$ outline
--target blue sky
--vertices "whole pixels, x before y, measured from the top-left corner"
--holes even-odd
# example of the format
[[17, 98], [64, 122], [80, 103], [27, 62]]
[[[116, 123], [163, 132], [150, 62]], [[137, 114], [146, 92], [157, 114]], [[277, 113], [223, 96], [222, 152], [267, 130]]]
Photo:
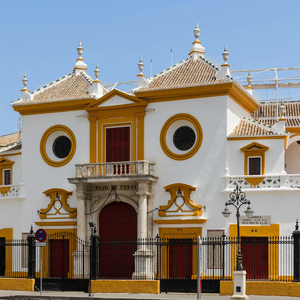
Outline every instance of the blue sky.
[[[150, 58], [153, 62], [152, 75], [170, 66], [170, 49], [173, 49], [173, 64], [186, 58], [194, 40], [193, 31], [197, 20], [201, 31], [200, 40], [206, 49], [205, 57], [217, 66], [222, 65], [222, 54], [225, 43], [228, 47], [229, 57], [228, 62], [233, 70], [244, 69], [283, 67], [300, 67], [300, 40], [299, 19], [300, 1], [254, 0], [250, 1], [232, 0], [210, 0], [202, 1], [176, 0], [126, 1], [60, 0], [44, 1], [40, 0], [18, 1], [0, 0], [0, 32], [1, 46], [0, 99], [0, 135], [15, 132], [17, 128], [17, 115], [10, 106], [10, 102], [19, 98], [23, 74], [26, 70], [28, 81], [28, 90], [33, 91], [71, 72], [77, 58], [77, 47], [80, 39], [84, 50], [83, 57], [88, 66], [88, 74], [94, 77], [95, 62], [99, 63], [100, 74], [99, 79], [105, 84], [123, 81], [135, 80], [138, 73], [137, 64], [141, 55], [145, 64], [144, 73], [149, 78], [150, 70]], [[265, 97], [272, 97], [271, 92]]]

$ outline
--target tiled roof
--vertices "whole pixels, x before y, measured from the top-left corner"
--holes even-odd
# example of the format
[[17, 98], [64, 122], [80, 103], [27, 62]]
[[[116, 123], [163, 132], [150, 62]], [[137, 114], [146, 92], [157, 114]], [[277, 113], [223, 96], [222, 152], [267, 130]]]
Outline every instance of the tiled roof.
[[[17, 143], [18, 139], [18, 133], [10, 133], [12, 134], [8, 134], [6, 135], [0, 136], [0, 150], [2, 146], [3, 147], [4, 147]], [[20, 134], [20, 141], [22, 141], [22, 131]]]
[[208, 61], [201, 57], [196, 60], [186, 60], [179, 63], [168, 69], [161, 72], [153, 77], [149, 78], [150, 84], [146, 87], [135, 90], [136, 93], [141, 92], [155, 90], [184, 87], [199, 85], [207, 85], [212, 84], [229, 82], [231, 78], [221, 79], [216, 80], [215, 75], [219, 68], [216, 67]]
[[[17, 101], [13, 103], [13, 106], [18, 105], [22, 105], [40, 103], [60, 101], [67, 100], [92, 98], [92, 96], [87, 92], [92, 83], [92, 78], [85, 74], [77, 75], [71, 73], [31, 93], [34, 99], [25, 101]], [[107, 93], [107, 89], [103, 89], [104, 95]]]
[[271, 126], [257, 121], [253, 119], [249, 119], [244, 117], [242, 117], [238, 124], [229, 136], [230, 137], [252, 136], [273, 136], [281, 135], [283, 134], [274, 133], [272, 130]]
[[[262, 103], [258, 110], [256, 111], [252, 114], [253, 118], [264, 123], [269, 125], [273, 125], [276, 121], [276, 106], [277, 104], [273, 102], [269, 103]], [[284, 115], [286, 119], [286, 126], [289, 127], [296, 127], [300, 126], [300, 102], [285, 102], [283, 103], [286, 109], [286, 113]]]

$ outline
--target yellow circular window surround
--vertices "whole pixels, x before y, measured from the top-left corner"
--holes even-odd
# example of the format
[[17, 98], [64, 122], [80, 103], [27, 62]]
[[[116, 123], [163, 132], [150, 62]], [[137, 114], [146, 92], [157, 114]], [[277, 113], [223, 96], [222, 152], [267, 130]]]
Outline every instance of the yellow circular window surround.
[[[185, 160], [191, 158], [199, 149], [202, 143], [203, 137], [203, 132], [200, 124], [196, 118], [191, 115], [182, 113], [181, 114], [177, 114], [169, 118], [163, 126], [162, 131], [161, 129], [160, 140], [161, 146], [165, 154], [169, 157], [175, 160]], [[172, 151], [169, 147], [167, 143], [167, 133], [171, 125], [178, 121], [186, 121], [191, 124], [192, 124], [196, 132], [196, 140], [194, 144], [190, 150], [182, 154], [178, 154]]]
[[[49, 165], [53, 167], [60, 167], [65, 165], [70, 162], [70, 161], [73, 157], [75, 153], [76, 147], [76, 141], [75, 136], [71, 129], [63, 125], [54, 125], [46, 130], [41, 139], [40, 145], [40, 149], [41, 155], [45, 162]], [[49, 137], [56, 132], [61, 132], [65, 134], [70, 139], [71, 143], [71, 148], [69, 153], [68, 156], [63, 159], [57, 161], [50, 158], [47, 152], [47, 142]]]

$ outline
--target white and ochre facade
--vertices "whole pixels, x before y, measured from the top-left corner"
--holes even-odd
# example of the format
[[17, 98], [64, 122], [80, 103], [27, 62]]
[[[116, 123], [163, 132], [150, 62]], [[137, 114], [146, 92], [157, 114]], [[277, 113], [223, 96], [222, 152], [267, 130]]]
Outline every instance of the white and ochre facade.
[[42, 227], [50, 233], [67, 230], [76, 233], [82, 240], [88, 240], [90, 232], [89, 221], [95, 222], [101, 237], [121, 238], [125, 232], [106, 231], [106, 219], [101, 221], [102, 213], [111, 217], [111, 223], [131, 211], [125, 219], [135, 216], [129, 238], [174, 237], [203, 237], [223, 233], [229, 236], [236, 235], [236, 220], [234, 212], [227, 220], [221, 215], [225, 201], [238, 183], [251, 201], [255, 216], [267, 216], [268, 224], [241, 225], [241, 234], [248, 236], [275, 236], [291, 234], [295, 221], [300, 215], [300, 163], [298, 159], [300, 152], [300, 106], [299, 102], [285, 103], [285, 110], [280, 119], [276, 119], [276, 104], [261, 104], [249, 92], [230, 77], [230, 67], [227, 62], [228, 55], [226, 47], [223, 55], [225, 63], [219, 69], [204, 57], [205, 53], [196, 27], [195, 41], [186, 59], [148, 79], [142, 74], [143, 62], [139, 62], [138, 87], [129, 94], [116, 89], [109, 91], [100, 83], [98, 65], [95, 71], [96, 79], [90, 77], [82, 56], [83, 50], [81, 45], [77, 48], [79, 57], [71, 73], [33, 92], [28, 91], [26, 74], [20, 99], [12, 103], [13, 109], [22, 115], [23, 128], [21, 139], [17, 134], [0, 137], [0, 237], [20, 238], [29, 231], [32, 223], [34, 230]]

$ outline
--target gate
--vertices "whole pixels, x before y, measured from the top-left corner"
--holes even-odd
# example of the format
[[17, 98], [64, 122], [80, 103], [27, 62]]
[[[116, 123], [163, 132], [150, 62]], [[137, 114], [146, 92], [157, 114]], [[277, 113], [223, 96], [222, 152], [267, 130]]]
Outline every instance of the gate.
[[88, 292], [89, 278], [89, 271], [90, 269], [89, 262], [90, 244], [81, 240], [75, 235], [69, 232], [60, 232], [47, 236], [47, 247], [37, 247], [37, 253], [36, 266], [37, 264], [36, 280], [35, 284], [39, 290], [40, 286], [40, 251], [43, 251], [42, 255], [43, 259], [42, 263], [43, 265], [43, 290], [75, 291], [83, 291]]

